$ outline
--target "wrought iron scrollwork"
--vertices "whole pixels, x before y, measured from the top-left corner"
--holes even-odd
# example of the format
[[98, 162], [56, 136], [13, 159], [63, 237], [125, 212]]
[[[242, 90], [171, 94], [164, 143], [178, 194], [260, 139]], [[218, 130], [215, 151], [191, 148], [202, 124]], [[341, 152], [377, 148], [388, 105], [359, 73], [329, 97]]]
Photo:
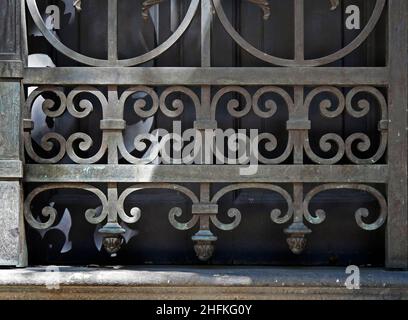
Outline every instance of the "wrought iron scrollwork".
[[96, 225], [105, 222], [104, 227], [98, 231], [104, 236], [103, 244], [107, 252], [112, 255], [116, 255], [123, 243], [123, 236], [126, 230], [121, 227], [119, 223], [133, 224], [139, 221], [142, 215], [140, 207], [132, 207], [129, 213], [125, 213], [125, 202], [129, 195], [139, 191], [153, 189], [170, 190], [178, 192], [191, 201], [192, 208], [191, 212], [192, 216], [185, 223], [178, 220], [183, 214], [181, 208], [175, 207], [169, 211], [168, 218], [171, 225], [178, 230], [187, 231], [199, 224], [199, 231], [192, 236], [194, 248], [199, 259], [203, 261], [210, 259], [215, 249], [215, 244], [217, 237], [211, 230], [211, 224], [221, 231], [231, 231], [237, 228], [242, 219], [242, 213], [236, 208], [228, 209], [227, 216], [233, 220], [228, 223], [221, 222], [218, 217], [219, 211], [218, 204], [222, 197], [231, 192], [239, 190], [264, 190], [274, 192], [285, 200], [287, 209], [283, 212], [277, 208], [271, 209], [270, 216], [272, 222], [280, 225], [286, 224], [293, 218], [293, 223], [283, 231], [288, 235], [287, 242], [293, 254], [301, 254], [306, 246], [306, 236], [312, 232], [304, 223], [304, 219], [309, 223], [313, 225], [324, 223], [327, 214], [323, 209], [316, 210], [313, 215], [309, 209], [311, 201], [320, 193], [332, 190], [349, 189], [368, 193], [378, 202], [380, 209], [380, 214], [374, 222], [368, 223], [364, 220], [370, 216], [367, 208], [359, 208], [355, 213], [355, 218], [358, 226], [367, 231], [373, 231], [383, 226], [387, 218], [387, 203], [383, 195], [372, 186], [361, 184], [326, 184], [315, 187], [303, 196], [303, 187], [298, 183], [294, 184], [293, 196], [280, 186], [266, 183], [247, 183], [233, 184], [222, 188], [211, 196], [209, 183], [200, 184], [200, 198], [188, 188], [178, 184], [158, 183], [137, 184], [126, 188], [119, 196], [117, 183], [108, 183], [107, 195], [97, 188], [91, 185], [80, 183], [67, 183], [65, 184], [48, 184], [36, 188], [27, 195], [24, 204], [24, 215], [27, 222], [31, 227], [41, 230], [51, 228], [56, 221], [57, 211], [53, 206], [47, 206], [42, 209], [41, 214], [46, 221], [35, 218], [31, 210], [32, 203], [37, 196], [45, 191], [59, 189], [73, 189], [86, 191], [91, 193], [99, 199], [102, 208], [100, 212], [93, 207], [85, 211], [85, 219], [90, 223]]
[[[92, 87], [83, 86], [83, 87], [74, 88], [67, 96], [67, 109], [72, 116], [79, 119], [89, 116], [94, 107], [92, 102], [87, 99], [81, 99], [79, 102], [79, 110], [75, 105], [75, 98], [80, 94], [89, 93], [98, 100], [102, 109], [103, 115], [107, 115], [109, 106], [106, 98], [101, 91]], [[68, 156], [76, 163], [81, 164], [90, 164], [95, 163], [101, 159], [107, 151], [108, 145], [108, 138], [105, 132], [102, 133], [102, 141], [101, 146], [95, 155], [88, 158], [83, 158], [76, 153], [74, 146], [78, 141], [80, 141], [78, 145], [80, 150], [84, 152], [88, 151], [94, 143], [93, 139], [87, 134], [82, 132], [78, 132], [73, 134], [68, 138], [66, 143]]]
[[[379, 89], [369, 86], [359, 86], [348, 89], [344, 89], [331, 86], [316, 87], [306, 95], [300, 108], [298, 101], [296, 110], [294, 100], [287, 91], [279, 87], [271, 86], [262, 87], [252, 93], [246, 88], [238, 86], [227, 86], [216, 91], [208, 107], [202, 105], [201, 98], [190, 88], [182, 86], [173, 86], [166, 88], [159, 94], [155, 89], [145, 86], [138, 86], [125, 89], [118, 98], [118, 87], [110, 87], [108, 97], [98, 89], [86, 85], [71, 89], [67, 95], [61, 87], [39, 87], [29, 95], [26, 102], [24, 128], [25, 148], [29, 157], [37, 163], [52, 164], [59, 163], [66, 155], [76, 164], [90, 164], [99, 162], [105, 154], [109, 154], [109, 163], [118, 163], [118, 155], [131, 164], [149, 164], [156, 160], [169, 137], [164, 137], [158, 132], [154, 134], [150, 132], [140, 133], [134, 137], [133, 148], [144, 155], [137, 157], [125, 146], [124, 135], [127, 120], [124, 116], [124, 111], [128, 106], [127, 102], [130, 98], [134, 99], [133, 110], [139, 118], [146, 119], [156, 116], [159, 111], [169, 118], [175, 119], [182, 115], [186, 106], [193, 108], [197, 119], [196, 123], [205, 125], [210, 124], [212, 129], [217, 130], [217, 110], [225, 106], [229, 114], [234, 118], [241, 118], [252, 112], [258, 117], [264, 119], [271, 119], [281, 112], [288, 113], [286, 146], [278, 157], [269, 158], [258, 152], [258, 160], [260, 164], [279, 164], [287, 161], [294, 151], [303, 149], [309, 159], [318, 164], [329, 165], [338, 163], [346, 157], [352, 164], [373, 164], [383, 159], [387, 148], [389, 123], [387, 102], [383, 94]], [[102, 118], [100, 122], [101, 137], [100, 147], [89, 157], [84, 157], [81, 153], [89, 151], [95, 139], [84, 132], [74, 132], [67, 138], [55, 131], [47, 132], [42, 138], [38, 146], [44, 150], [40, 155], [35, 151], [39, 149], [33, 146], [33, 140], [30, 134], [35, 125], [32, 119], [31, 108], [35, 101], [44, 94], [53, 95], [55, 99], [45, 98], [42, 105], [42, 114], [52, 119], [56, 119], [67, 113], [74, 118], [81, 119], [90, 116], [94, 111], [95, 103], [101, 106]], [[372, 108], [377, 108], [380, 116], [377, 129], [379, 133], [379, 146], [374, 150], [371, 139], [367, 133], [357, 132], [345, 137], [335, 132], [326, 133], [320, 138], [319, 145], [320, 151], [311, 146], [310, 135], [313, 129], [313, 122], [309, 117], [317, 101], [321, 116], [326, 119], [334, 119], [346, 114], [356, 119], [368, 116]], [[275, 151], [280, 142], [272, 132], [259, 133], [254, 142], [257, 146], [263, 145], [268, 152]], [[325, 97], [319, 102], [319, 96]], [[48, 153], [49, 157], [41, 156]], [[114, 151], [119, 149], [119, 155]], [[329, 157], [324, 156], [331, 153]]]
[[356, 211], [355, 216], [356, 221], [359, 227], [367, 231], [372, 231], [376, 230], [382, 226], [385, 222], [387, 217], [387, 203], [383, 195], [379, 191], [374, 188], [367, 185], [353, 184], [328, 184], [319, 186], [310, 191], [305, 197], [303, 205], [305, 218], [309, 223], [314, 224], [320, 224], [324, 222], [326, 218], [326, 213], [324, 210], [320, 209], [315, 212], [315, 215], [312, 215], [309, 210], [310, 203], [315, 196], [320, 193], [330, 190], [348, 189], [361, 191], [369, 194], [373, 196], [377, 201], [380, 206], [380, 213], [378, 218], [375, 222], [371, 223], [364, 223], [363, 218], [369, 217], [369, 211], [365, 208], [361, 208]]
[[[282, 214], [281, 210], [277, 209], [273, 209], [270, 214], [271, 219], [274, 223], [279, 224], [284, 224], [292, 218], [293, 214], [293, 201], [291, 197], [287, 191], [280, 187], [275, 185], [267, 184], [253, 184], [249, 183], [247, 184], [241, 184], [231, 185], [224, 188], [217, 192], [214, 196], [212, 200], [213, 203], [217, 203], [223, 196], [230, 192], [239, 190], [248, 189], [255, 189], [268, 190], [274, 192], [278, 194], [286, 201], [287, 205], [287, 210], [285, 214]], [[235, 217], [235, 221], [231, 224], [227, 225], [220, 223], [215, 216], [214, 219], [222, 230], [232, 230], [238, 226], [241, 220], [241, 214], [239, 210], [235, 208], [228, 210], [228, 214], [231, 218]]]
[[[269, 165], [292, 161], [294, 165], [301, 166], [305, 163], [300, 155], [306, 154], [311, 161], [317, 164], [332, 165], [348, 159], [349, 163], [367, 165], [379, 162], [385, 155], [388, 139], [388, 108], [385, 96], [379, 89], [371, 86], [358, 86], [347, 88], [328, 86], [313, 88], [305, 96], [303, 87], [295, 86], [293, 97], [289, 90], [274, 86], [259, 87], [254, 90], [240, 86], [227, 86], [220, 88], [206, 101], [190, 87], [172, 86], [161, 88], [138, 86], [122, 89], [112, 85], [105, 89], [86, 86], [71, 88], [47, 86], [37, 88], [27, 97], [24, 113], [24, 128], [25, 148], [28, 156], [33, 162], [43, 164], [57, 164], [66, 156], [75, 164], [97, 164], [107, 155], [106, 163], [118, 167], [121, 157], [130, 164], [143, 166], [154, 162], [159, 155], [165, 139], [160, 140], [151, 133], [137, 134], [134, 140], [134, 148], [144, 155], [138, 158], [125, 146], [124, 135], [127, 126], [125, 109], [130, 108], [139, 119], [148, 119], [160, 113], [171, 119], [179, 118], [187, 108], [193, 108], [200, 131], [207, 126], [217, 131], [217, 110], [224, 107], [232, 118], [242, 118], [251, 113], [262, 119], [271, 119], [277, 116], [281, 111], [288, 115], [286, 123], [287, 137], [286, 145], [282, 154], [272, 159], [259, 155], [259, 165]], [[223, 231], [233, 231], [238, 227], [244, 216], [237, 208], [231, 208], [226, 212], [229, 222], [220, 220], [218, 203], [229, 192], [245, 189], [260, 189], [276, 193], [286, 201], [287, 209], [285, 213], [275, 207], [270, 213], [271, 222], [278, 224], [286, 224], [293, 220], [292, 224], [284, 229], [289, 247], [294, 254], [301, 254], [306, 246], [308, 234], [312, 232], [305, 223], [318, 224], [325, 220], [326, 213], [318, 209], [313, 215], [309, 211], [309, 204], [318, 193], [335, 189], [352, 189], [366, 192], [374, 196], [380, 205], [380, 217], [373, 223], [367, 223], [368, 211], [362, 207], [354, 214], [360, 228], [370, 231], [377, 229], [384, 224], [387, 216], [387, 204], [385, 198], [375, 188], [362, 184], [326, 184], [315, 188], [304, 196], [302, 182], [295, 182], [292, 196], [284, 187], [269, 183], [239, 183], [229, 185], [211, 195], [211, 184], [201, 182], [199, 196], [185, 186], [168, 183], [139, 183], [127, 188], [118, 195], [118, 183], [113, 179], [107, 185], [107, 194], [90, 185], [72, 183], [47, 185], [36, 188], [27, 196], [24, 206], [26, 220], [33, 228], [46, 229], [52, 226], [56, 218], [56, 210], [49, 206], [42, 209], [43, 222], [34, 218], [31, 211], [31, 202], [39, 193], [53, 189], [81, 189], [95, 194], [102, 204], [102, 213], [98, 215], [94, 209], [86, 210], [85, 219], [92, 224], [105, 223], [99, 231], [104, 236], [103, 245], [108, 253], [115, 256], [123, 244], [123, 235], [126, 231], [119, 223], [133, 224], [138, 222], [142, 214], [140, 208], [134, 207], [129, 212], [125, 212], [125, 202], [130, 194], [147, 189], [164, 189], [178, 191], [191, 201], [191, 217], [183, 219], [182, 208], [173, 207], [168, 214], [169, 223], [176, 229], [186, 231], [198, 226], [198, 231], [192, 236], [193, 246], [199, 259], [206, 262], [213, 255], [217, 238], [213, 228]], [[40, 108], [45, 116], [54, 119], [67, 115], [76, 119], [88, 118], [100, 108], [102, 116], [99, 122], [101, 137], [101, 146], [88, 158], [81, 156], [81, 152], [89, 151], [94, 141], [91, 136], [83, 132], [70, 133], [67, 137], [55, 132], [48, 132], [42, 138], [39, 146], [34, 146], [31, 134], [33, 127], [32, 106], [41, 95], [44, 99]], [[324, 119], [334, 119], [346, 114], [356, 119], [366, 117], [377, 107], [380, 118], [378, 122], [379, 146], [369, 157], [363, 159], [358, 153], [367, 154], [372, 144], [367, 134], [361, 132], [345, 137], [335, 132], [324, 134], [319, 141], [320, 151], [314, 150], [309, 140], [313, 127], [312, 110], [315, 106], [319, 108], [320, 114]], [[266, 142], [265, 147], [268, 151], [275, 151], [279, 142], [271, 132], [259, 133], [256, 143]], [[320, 154], [328, 152], [333, 148], [337, 149], [330, 158]], [[36, 154], [40, 147], [50, 157], [44, 157]], [[147, 139], [152, 145], [150, 152], [144, 153], [148, 147]], [[291, 165], [284, 165], [289, 169]]]
[[309, 223], [313, 225], [320, 224], [324, 222], [326, 218], [326, 212], [321, 209], [316, 210], [313, 216], [309, 209], [311, 201], [319, 194], [331, 190], [340, 190], [349, 189], [349, 190], [365, 192], [373, 196], [378, 203], [380, 208], [380, 214], [376, 221], [369, 223], [364, 222], [363, 219], [369, 217], [369, 211], [365, 208], [358, 209], [355, 213], [355, 218], [358, 226], [367, 231], [373, 231], [378, 229], [386, 223], [387, 215], [387, 202], [382, 194], [372, 186], [361, 184], [326, 184], [315, 187], [304, 196], [302, 184], [296, 183], [294, 186], [294, 199], [296, 210], [293, 223], [284, 231], [288, 235], [287, 242], [289, 247], [294, 254], [301, 254], [306, 247], [307, 240], [306, 237], [313, 231], [304, 224], [304, 219]]
[[[200, 229], [192, 238], [195, 243], [195, 249], [199, 260], [206, 261], [210, 258], [214, 251], [214, 244], [217, 238], [210, 230], [209, 225], [210, 221], [219, 229], [225, 231], [230, 231], [235, 229], [240, 224], [242, 217], [241, 212], [236, 208], [232, 208], [228, 210], [227, 214], [233, 221], [229, 223], [223, 223], [218, 218], [218, 203], [220, 199], [228, 193], [233, 191], [245, 189], [257, 189], [268, 190], [277, 193], [283, 197], [287, 203], [288, 208], [286, 214], [282, 215], [282, 212], [278, 209], [273, 209], [270, 215], [273, 222], [279, 224], [283, 224], [290, 220], [293, 214], [293, 207], [291, 197], [285, 190], [278, 186], [267, 184], [236, 184], [225, 187], [218, 191], [211, 199], [209, 204], [203, 202], [201, 205], [195, 212], [200, 217]], [[206, 201], [210, 198], [207, 197], [202, 200]]]
[[374, 98], [378, 104], [381, 117], [378, 126], [378, 130], [380, 133], [380, 144], [377, 150], [373, 156], [366, 158], [360, 158], [354, 154], [352, 146], [356, 144], [358, 152], [367, 152], [371, 146], [371, 141], [369, 135], [362, 133], [355, 133], [344, 139], [339, 134], [333, 133], [328, 133], [321, 137], [319, 145], [323, 152], [329, 152], [336, 148], [336, 153], [330, 158], [324, 158], [316, 154], [312, 149], [309, 138], [305, 136], [304, 143], [304, 148], [306, 153], [310, 159], [319, 164], [336, 164], [346, 155], [349, 160], [355, 164], [370, 164], [378, 162], [384, 155], [386, 150], [388, 138], [388, 118], [387, 103], [382, 93], [377, 89], [373, 87], [364, 86], [352, 88], [345, 96], [339, 89], [334, 87], [325, 86], [319, 87], [311, 91], [306, 97], [304, 104], [304, 108], [309, 112], [313, 101], [319, 94], [323, 93], [332, 95], [336, 100], [336, 105], [332, 104], [331, 100], [325, 99], [320, 102], [320, 112], [323, 117], [330, 119], [335, 118], [341, 115], [345, 112], [349, 115], [355, 118], [361, 118], [368, 115], [371, 107], [370, 102], [364, 98], [358, 100], [356, 109], [353, 103], [357, 95], [363, 93]]
[[23, 125], [24, 129], [24, 140], [26, 151], [33, 160], [39, 163], [46, 163], [50, 164], [59, 162], [64, 157], [66, 150], [66, 142], [64, 137], [58, 133], [50, 132], [44, 135], [41, 139], [40, 147], [49, 154], [55, 145], [56, 141], [59, 150], [56, 155], [48, 158], [44, 158], [37, 154], [34, 150], [30, 133], [33, 128], [34, 130], [34, 123], [31, 119], [31, 107], [34, 101], [41, 95], [46, 92], [55, 94], [59, 101], [59, 105], [55, 108], [55, 101], [48, 98], [43, 100], [42, 107], [42, 111], [48, 118], [56, 118], [63, 114], [67, 107], [67, 100], [62, 88], [52, 87], [45, 87], [41, 88], [38, 88], [33, 91], [27, 99], [25, 110], [26, 113]]
[[48, 219], [44, 223], [34, 218], [31, 208], [32, 201], [41, 193], [49, 190], [62, 189], [76, 189], [88, 191], [98, 197], [102, 206], [102, 210], [100, 214], [98, 214], [95, 208], [88, 209], [85, 213], [85, 217], [88, 222], [92, 224], [98, 224], [104, 221], [108, 215], [108, 201], [104, 193], [97, 188], [86, 184], [79, 183], [75, 184], [48, 184], [36, 188], [27, 195], [24, 204], [24, 215], [27, 222], [30, 226], [36, 229], [42, 230], [50, 228], [55, 223], [57, 215], [56, 209], [50, 206], [43, 207], [41, 214]]
[[365, 93], [375, 98], [379, 106], [381, 117], [378, 126], [378, 130], [381, 136], [380, 140], [380, 144], [375, 154], [369, 158], [363, 159], [360, 158], [353, 153], [352, 146], [356, 142], [360, 141], [357, 145], [358, 151], [363, 152], [368, 151], [371, 145], [370, 137], [362, 133], [356, 133], [347, 138], [345, 142], [345, 148], [346, 154], [350, 161], [356, 164], [368, 164], [375, 163], [382, 158], [386, 151], [388, 138], [388, 124], [389, 126], [387, 103], [383, 94], [377, 89], [373, 87], [361, 86], [363, 87], [355, 87], [350, 90], [346, 97], [346, 109], [349, 115], [355, 118], [360, 118], [369, 114], [370, 110], [370, 102], [365, 99], [359, 99], [357, 103], [357, 109], [354, 107], [353, 102], [359, 93]]
[[80, 98], [78, 107], [75, 106], [76, 97], [81, 94], [89, 94], [98, 100], [105, 115], [108, 111], [108, 103], [104, 95], [98, 90], [94, 88], [85, 86], [74, 89], [66, 96], [62, 88], [50, 87], [38, 88], [31, 93], [27, 99], [25, 109], [24, 134], [25, 148], [30, 158], [39, 163], [55, 164], [62, 160], [66, 153], [74, 163], [90, 164], [99, 161], [107, 151], [107, 136], [103, 133], [101, 145], [97, 153], [89, 158], [83, 158], [76, 153], [74, 145], [78, 143], [78, 146], [81, 151], [88, 151], [93, 144], [93, 140], [88, 134], [81, 132], [77, 132], [71, 135], [66, 139], [60, 134], [55, 132], [49, 132], [44, 135], [41, 140], [41, 148], [47, 152], [51, 152], [54, 146], [53, 141], [56, 141], [59, 149], [56, 155], [50, 158], [43, 158], [37, 154], [33, 147], [31, 133], [34, 128], [34, 123], [31, 119], [31, 109], [34, 102], [41, 94], [48, 93], [54, 93], [58, 98], [60, 104], [56, 109], [54, 100], [48, 99], [44, 99], [42, 110], [47, 117], [54, 119], [59, 117], [67, 110], [72, 117], [79, 119], [84, 118], [90, 115], [93, 110], [93, 103], [89, 100]]

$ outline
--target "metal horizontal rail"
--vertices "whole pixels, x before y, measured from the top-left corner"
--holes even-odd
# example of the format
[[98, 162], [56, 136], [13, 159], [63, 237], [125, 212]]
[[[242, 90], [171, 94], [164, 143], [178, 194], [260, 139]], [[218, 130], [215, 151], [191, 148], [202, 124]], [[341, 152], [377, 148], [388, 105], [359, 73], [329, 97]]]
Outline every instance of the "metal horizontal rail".
[[300, 68], [282, 68], [278, 67], [254, 68], [205, 68], [197, 67], [189, 68], [177, 67], [155, 68], [114, 68], [65, 67], [61, 68], [25, 68], [23, 84], [42, 85], [78, 85], [82, 84], [103, 85], [161, 85], [165, 86], [180, 85], [241, 85], [245, 86], [256, 85], [340, 85], [344, 86], [363, 85], [387, 86], [389, 74], [387, 67], [373, 68], [331, 68], [327, 67], [317, 68], [306, 67]]
[[245, 182], [262, 183], [293, 183], [297, 182], [312, 183], [388, 183], [388, 165], [325, 165], [321, 166], [315, 165], [260, 165], [255, 175], [240, 175], [240, 169], [246, 166], [226, 165], [98, 165], [51, 165], [29, 164], [25, 167], [24, 181], [29, 182], [56, 183], [63, 182], [76, 182], [80, 181], [84, 183], [99, 182], [145, 183], [154, 182], [183, 183], [241, 183]]

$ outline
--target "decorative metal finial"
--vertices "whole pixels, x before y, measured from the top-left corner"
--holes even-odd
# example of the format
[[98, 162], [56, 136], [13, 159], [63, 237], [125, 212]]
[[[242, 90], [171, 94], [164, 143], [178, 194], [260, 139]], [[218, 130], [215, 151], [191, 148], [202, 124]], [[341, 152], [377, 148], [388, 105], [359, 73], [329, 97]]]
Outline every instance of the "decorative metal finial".
[[288, 236], [287, 241], [287, 243], [290, 249], [294, 254], [299, 255], [305, 250], [307, 242], [306, 235], [310, 234], [312, 231], [303, 224], [303, 222], [295, 222], [284, 231]]
[[214, 248], [214, 243], [217, 239], [217, 237], [213, 235], [211, 231], [209, 230], [199, 230], [191, 239], [195, 242], [194, 249], [199, 260], [205, 262], [209, 260], [212, 256], [214, 252], [215, 246]]
[[117, 222], [109, 222], [101, 229], [97, 231], [102, 234], [104, 237], [102, 242], [105, 249], [111, 256], [111, 257], [115, 257], [117, 253], [120, 249], [124, 241], [124, 239], [122, 235], [127, 231], [121, 227]]

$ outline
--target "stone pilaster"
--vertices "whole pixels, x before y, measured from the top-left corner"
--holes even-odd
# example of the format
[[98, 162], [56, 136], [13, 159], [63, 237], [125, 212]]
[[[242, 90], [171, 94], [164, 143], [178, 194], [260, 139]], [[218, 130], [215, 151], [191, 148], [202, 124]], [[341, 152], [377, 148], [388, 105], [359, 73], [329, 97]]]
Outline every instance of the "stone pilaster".
[[23, 197], [22, 186], [23, 171], [22, 167], [21, 134], [21, 81], [23, 70], [21, 47], [21, 0], [2, 0], [0, 15], [0, 139], [0, 266], [25, 266], [27, 262], [22, 204]]

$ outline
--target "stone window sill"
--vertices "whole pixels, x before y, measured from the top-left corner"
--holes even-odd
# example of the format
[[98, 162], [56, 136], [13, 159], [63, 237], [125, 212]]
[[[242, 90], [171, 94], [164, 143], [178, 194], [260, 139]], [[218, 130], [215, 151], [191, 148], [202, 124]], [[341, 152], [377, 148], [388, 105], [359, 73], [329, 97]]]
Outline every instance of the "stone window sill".
[[347, 275], [344, 268], [288, 268], [266, 267], [171, 267], [167, 266], [145, 267], [122, 267], [102, 268], [60, 267], [57, 273], [55, 267], [37, 267], [21, 269], [0, 269], [0, 299], [408, 299], [408, 272], [398, 271], [388, 271], [381, 269], [361, 269], [361, 288], [357, 290], [350, 290], [345, 287]]

